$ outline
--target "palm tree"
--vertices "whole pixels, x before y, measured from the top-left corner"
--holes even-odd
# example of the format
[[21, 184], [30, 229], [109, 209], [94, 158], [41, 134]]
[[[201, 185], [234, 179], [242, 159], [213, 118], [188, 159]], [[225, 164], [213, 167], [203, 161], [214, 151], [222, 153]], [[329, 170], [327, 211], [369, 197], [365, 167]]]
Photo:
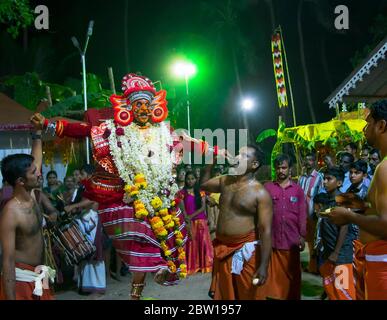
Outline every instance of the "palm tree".
[[[207, 17], [213, 21], [211, 29], [216, 42], [215, 53], [215, 62], [217, 59], [218, 53], [220, 50], [223, 57], [225, 52], [229, 52], [232, 63], [232, 68], [237, 89], [238, 100], [242, 100], [243, 93], [240, 74], [240, 61], [249, 62], [255, 62], [255, 59], [251, 59], [251, 56], [243, 54], [247, 52], [254, 52], [253, 48], [247, 40], [246, 40], [239, 27], [238, 14], [238, 9], [233, 4], [231, 0], [228, 0], [226, 3], [219, 6], [214, 5], [213, 2], [202, 2], [202, 10]], [[246, 116], [244, 114], [242, 119], [244, 128], [248, 128]]]

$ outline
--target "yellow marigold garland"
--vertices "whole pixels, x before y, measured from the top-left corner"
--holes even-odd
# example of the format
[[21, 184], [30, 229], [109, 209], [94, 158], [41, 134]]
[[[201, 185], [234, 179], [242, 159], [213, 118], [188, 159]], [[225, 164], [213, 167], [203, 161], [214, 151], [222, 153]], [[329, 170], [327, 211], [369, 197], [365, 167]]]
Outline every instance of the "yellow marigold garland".
[[150, 214], [143, 203], [136, 198], [140, 189], [147, 189], [147, 182], [143, 174], [136, 174], [133, 180], [134, 185], [126, 185], [124, 189], [129, 196], [134, 199], [133, 203], [135, 212], [135, 217], [144, 220], [147, 218], [165, 256], [167, 260], [168, 267], [171, 273], [176, 273], [177, 269], [176, 264], [171, 256], [172, 252], [169, 248], [166, 242], [168, 234], [167, 229], [174, 229], [175, 243], [177, 248], [178, 258], [177, 258], [180, 263], [180, 269], [179, 278], [186, 278], [187, 274], [187, 267], [185, 263], [186, 254], [183, 246], [184, 242], [183, 235], [180, 230], [180, 226], [181, 226], [179, 218], [176, 216], [175, 201], [172, 201], [170, 209], [162, 207], [164, 202], [157, 196], [152, 199], [151, 204], [155, 211], [154, 215]]

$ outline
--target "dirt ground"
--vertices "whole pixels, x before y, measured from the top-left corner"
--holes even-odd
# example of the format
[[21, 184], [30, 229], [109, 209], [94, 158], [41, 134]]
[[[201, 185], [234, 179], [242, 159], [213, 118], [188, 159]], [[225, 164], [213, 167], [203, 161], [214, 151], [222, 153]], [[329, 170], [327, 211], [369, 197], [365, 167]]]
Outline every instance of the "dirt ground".
[[[150, 300], [211, 300], [208, 295], [208, 291], [211, 279], [211, 274], [197, 274], [184, 279], [179, 285], [166, 287], [156, 284], [153, 280], [151, 274], [148, 274], [146, 281], [147, 283], [143, 293], [143, 300]], [[94, 295], [79, 295], [76, 289], [58, 292], [56, 296], [57, 300], [128, 300], [131, 280], [130, 274], [120, 280], [108, 279], [107, 284], [107, 290], [105, 294], [100, 296]], [[302, 300], [319, 300], [322, 292], [322, 285], [320, 277], [306, 273], [302, 273]], [[304, 265], [306, 263], [308, 255], [306, 251], [301, 254], [301, 259]]]

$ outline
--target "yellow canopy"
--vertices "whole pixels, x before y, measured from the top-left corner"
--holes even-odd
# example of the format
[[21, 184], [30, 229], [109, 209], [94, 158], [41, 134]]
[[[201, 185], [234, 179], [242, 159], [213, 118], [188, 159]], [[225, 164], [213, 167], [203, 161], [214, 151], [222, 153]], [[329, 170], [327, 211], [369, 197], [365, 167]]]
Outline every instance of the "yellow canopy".
[[316, 124], [312, 124], [294, 127], [290, 128], [286, 128], [281, 132], [279, 132], [279, 137], [282, 143], [291, 142], [316, 142], [320, 141], [322, 142], [326, 141], [330, 138], [336, 137], [343, 133], [349, 131], [353, 134], [362, 135], [363, 129], [366, 125], [366, 121], [362, 119], [353, 119], [351, 120], [332, 120], [328, 122]]

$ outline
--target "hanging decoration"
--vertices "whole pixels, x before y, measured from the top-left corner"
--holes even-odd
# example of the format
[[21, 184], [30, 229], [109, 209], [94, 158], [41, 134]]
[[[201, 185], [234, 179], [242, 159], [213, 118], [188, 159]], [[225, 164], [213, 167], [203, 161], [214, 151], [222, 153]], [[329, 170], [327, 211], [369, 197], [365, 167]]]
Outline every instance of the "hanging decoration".
[[286, 107], [288, 106], [288, 101], [285, 79], [284, 66], [283, 67], [282, 39], [281, 34], [278, 30], [272, 37], [271, 45], [272, 47], [272, 52], [274, 72], [279, 108]]

